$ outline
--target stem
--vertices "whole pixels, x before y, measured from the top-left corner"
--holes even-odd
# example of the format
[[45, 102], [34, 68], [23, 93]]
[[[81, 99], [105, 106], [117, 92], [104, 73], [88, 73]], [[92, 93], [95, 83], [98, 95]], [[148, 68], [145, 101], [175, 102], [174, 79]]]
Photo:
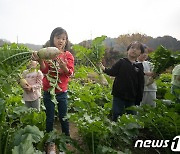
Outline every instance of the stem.
[[178, 130], [177, 125], [174, 119], [168, 115], [168, 117], [174, 122], [170, 122], [175, 126], [176, 133], [178, 136]]
[[[28, 59], [25, 61], [20, 65], [13, 71], [7, 76], [5, 80], [8, 81], [8, 78], [11, 77], [12, 74], [16, 71], [23, 65], [29, 61], [29, 59]], [[4, 81], [2, 85], [6, 84], [5, 83]]]
[[[3, 153], [6, 154], [7, 153], [7, 149], [9, 148], [7, 148], [9, 136], [9, 132], [8, 130], [5, 141], [4, 149]], [[10, 127], [11, 129], [11, 126]]]
[[57, 85], [58, 81], [58, 70], [56, 66], [53, 61], [50, 60], [51, 63], [55, 69], [56, 75], [55, 85]]
[[0, 138], [1, 142], [0, 143], [0, 153], [2, 153], [2, 144], [1, 146], [2, 142], [2, 130], [0, 125]]
[[22, 53], [18, 53], [13, 55], [2, 61], [2, 63], [3, 63], [8, 60], [17, 56], [22, 55], [28, 54], [31, 55], [31, 52], [20, 52]]
[[[55, 94], [55, 88], [57, 87], [59, 78], [58, 77], [58, 70], [56, 66], [52, 60], [49, 60], [49, 61], [53, 66], [55, 69], [55, 74], [56, 72], [55, 78], [56, 76], [55, 81], [55, 82], [52, 86], [51, 83], [50, 77], [51, 78], [49, 75], [49, 71], [47, 77], [50, 83], [50, 87], [51, 85], [52, 87], [50, 90], [50, 94], [52, 94], [54, 98]], [[52, 99], [56, 102], [57, 102], [55, 98]], [[61, 82], [61, 81], [60, 80], [60, 82]], [[59, 86], [59, 88], [60, 88], [60, 87]]]
[[[152, 120], [151, 118], [150, 122], [158, 132], [164, 141], [164, 138], [162, 134], [152, 121]], [[146, 116], [147, 118], [149, 117], [147, 116]]]
[[94, 147], [94, 134], [92, 130], [92, 150], [93, 154], [95, 154]]
[[[152, 119], [150, 122], [155, 128], [158, 132], [162, 138], [164, 140], [165, 140], [162, 134], [152, 121]], [[165, 149], [166, 153], [168, 153], [168, 149], [167, 148]]]
[[100, 74], [100, 72], [91, 60], [82, 52], [83, 54], [92, 65], [99, 74]]

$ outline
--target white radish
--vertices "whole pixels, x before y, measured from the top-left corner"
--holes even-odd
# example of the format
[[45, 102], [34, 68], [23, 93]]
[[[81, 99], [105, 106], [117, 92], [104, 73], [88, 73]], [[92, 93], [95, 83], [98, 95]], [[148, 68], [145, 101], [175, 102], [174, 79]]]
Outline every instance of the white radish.
[[100, 74], [99, 76], [99, 80], [100, 84], [107, 86], [108, 84], [108, 82], [104, 75], [105, 74]]
[[40, 59], [44, 59], [48, 60], [56, 58], [60, 53], [60, 50], [58, 48], [54, 47], [46, 47], [48, 48], [43, 48], [38, 51], [37, 54], [38, 55]]
[[19, 83], [21, 86], [23, 88], [29, 85], [27, 81], [23, 78], [21, 78], [19, 82]]

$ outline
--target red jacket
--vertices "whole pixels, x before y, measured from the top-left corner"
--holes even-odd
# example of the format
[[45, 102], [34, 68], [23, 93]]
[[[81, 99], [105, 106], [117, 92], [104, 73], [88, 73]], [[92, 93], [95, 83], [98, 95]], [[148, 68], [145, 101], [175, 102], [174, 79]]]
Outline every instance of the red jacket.
[[[72, 54], [68, 51], [63, 52], [65, 53], [60, 54], [57, 58], [61, 58], [62, 59], [67, 63], [67, 67], [69, 70], [68, 74], [63, 71], [63, 70], [58, 67], [58, 63], [56, 61], [55, 63], [57, 67], [59, 73], [58, 74], [58, 86], [60, 87], [56, 88], [55, 89], [55, 93], [62, 92], [63, 92], [67, 91], [68, 87], [68, 82], [71, 75], [73, 75], [74, 69], [74, 58]], [[50, 83], [47, 77], [48, 76], [50, 75], [55, 77], [57, 73], [49, 72], [55, 70], [51, 65], [53, 64], [49, 63], [51, 62], [45, 61], [45, 67], [46, 65], [45, 69], [41, 70], [44, 75], [43, 82], [43, 90], [46, 91], [51, 90], [48, 88], [52, 87], [50, 85]]]

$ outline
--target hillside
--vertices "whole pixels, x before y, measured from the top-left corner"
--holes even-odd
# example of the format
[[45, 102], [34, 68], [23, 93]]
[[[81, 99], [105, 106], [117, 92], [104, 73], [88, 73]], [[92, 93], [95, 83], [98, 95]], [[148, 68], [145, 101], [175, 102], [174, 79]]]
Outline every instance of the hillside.
[[[26, 44], [20, 43], [21, 44], [22, 44], [33, 50], [38, 50], [42, 48], [42, 45], [38, 45], [27, 43]], [[11, 42], [7, 40], [3, 39], [0, 39], [0, 45], [1, 47], [4, 43], [11, 44]]]
[[[180, 51], [180, 41], [177, 40], [177, 39], [170, 36], [166, 36], [154, 38], [149, 36], [143, 35], [142, 35], [139, 37], [131, 35], [128, 35], [127, 37], [124, 35], [117, 38], [107, 38], [105, 41], [105, 45], [109, 48], [114, 48], [114, 50], [119, 51], [124, 51], [129, 43], [133, 40], [136, 40], [146, 44], [148, 46], [153, 49], [156, 49], [159, 45], [163, 45], [164, 47], [173, 51]], [[136, 35], [141, 35], [139, 34], [133, 34]], [[127, 38], [122, 38], [122, 37], [126, 37]]]
[[[164, 47], [173, 51], [180, 51], [180, 41], [175, 38], [174, 38], [171, 36], [166, 36], [154, 38], [150, 36], [143, 34], [135, 33], [137, 34], [131, 34], [119, 35], [119, 37], [117, 38], [113, 38], [107, 37], [105, 41], [104, 42], [107, 48], [112, 49], [110, 50], [122, 52], [126, 51], [126, 48], [129, 43], [134, 40], [136, 40], [146, 44], [153, 50], [157, 48], [159, 45], [163, 45]], [[31, 49], [34, 50], [38, 50], [44, 46], [42, 45], [38, 45], [26, 43], [25, 45]], [[83, 41], [79, 43], [81, 45], [86, 47], [90, 46], [91, 40], [86, 40], [88, 41]], [[0, 39], [0, 46], [1, 46], [5, 43], [12, 43], [9, 41], [4, 39]], [[72, 43], [71, 45], [73, 45]]]

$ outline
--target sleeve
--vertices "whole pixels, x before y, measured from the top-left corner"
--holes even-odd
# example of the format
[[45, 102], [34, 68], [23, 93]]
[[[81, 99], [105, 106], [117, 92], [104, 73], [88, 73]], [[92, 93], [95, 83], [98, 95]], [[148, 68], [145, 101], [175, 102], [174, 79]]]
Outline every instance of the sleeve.
[[119, 61], [114, 64], [111, 68], [105, 68], [104, 73], [105, 73], [110, 76], [114, 76], [113, 77], [117, 76], [119, 72], [119, 68], [121, 67], [122, 60], [120, 59]]
[[67, 57], [67, 67], [69, 70], [68, 74], [65, 75], [69, 76], [73, 75], [74, 71], [74, 58], [72, 54], [70, 52]]
[[153, 72], [154, 68], [154, 67], [153, 63], [149, 62], [148, 61], [149, 68], [150, 66], [150, 71]]
[[180, 64], [176, 66], [175, 66], [173, 70], [172, 71], [172, 75], [180, 75]]
[[138, 90], [136, 98], [135, 105], [140, 105], [140, 103], [142, 100], [144, 89], [145, 80], [144, 79], [144, 69], [142, 63], [138, 63], [137, 67], [139, 68], [139, 71], [137, 75], [138, 75], [138, 83], [137, 92]]
[[42, 87], [42, 83], [43, 75], [41, 71], [39, 70], [38, 70], [36, 78], [36, 84], [32, 85], [33, 93], [35, 90], [36, 89], [40, 89]]

